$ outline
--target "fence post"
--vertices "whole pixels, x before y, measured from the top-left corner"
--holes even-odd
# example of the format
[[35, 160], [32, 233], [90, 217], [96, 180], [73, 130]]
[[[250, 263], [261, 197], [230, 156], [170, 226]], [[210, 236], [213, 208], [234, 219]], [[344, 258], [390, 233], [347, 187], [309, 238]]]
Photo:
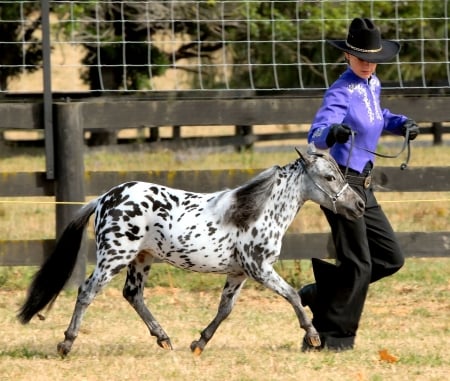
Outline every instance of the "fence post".
[[150, 127], [150, 132], [149, 141], [151, 142], [155, 142], [160, 141], [160, 134], [159, 127]]
[[[55, 182], [56, 214], [56, 237], [59, 238], [67, 225], [72, 219], [75, 212], [82, 206], [76, 203], [85, 202], [84, 167], [84, 159], [83, 155], [84, 147], [84, 142], [83, 127], [80, 122], [79, 103], [55, 103], [56, 122], [54, 134], [55, 136], [55, 166], [56, 178]], [[87, 257], [87, 241], [85, 236], [83, 239], [75, 268], [71, 278], [68, 283], [68, 286], [78, 286], [85, 280]]]
[[175, 125], [172, 128], [172, 139], [176, 141], [179, 140], [181, 140], [181, 126]]
[[[242, 136], [244, 137], [244, 141], [247, 141], [248, 138], [253, 136], [253, 126], [251, 125], [236, 125], [235, 128], [235, 135], [238, 136]], [[242, 146], [235, 147], [237, 148], [235, 149], [239, 152], [243, 150], [248, 150], [252, 149], [254, 143], [250, 142], [249, 143]]]
[[443, 128], [442, 122], [433, 122], [431, 128], [431, 130], [433, 134], [433, 145], [441, 145], [443, 141], [442, 140]]

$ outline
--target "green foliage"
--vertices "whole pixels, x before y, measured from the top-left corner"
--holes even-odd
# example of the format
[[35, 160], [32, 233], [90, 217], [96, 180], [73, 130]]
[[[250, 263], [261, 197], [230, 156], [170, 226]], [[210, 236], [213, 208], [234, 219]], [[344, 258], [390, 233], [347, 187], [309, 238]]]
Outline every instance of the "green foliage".
[[[342, 72], [343, 53], [325, 43], [319, 43], [318, 39], [345, 39], [349, 20], [355, 17], [368, 17], [373, 19], [380, 28], [384, 39], [401, 40], [402, 46], [400, 59], [403, 63], [400, 71], [402, 81], [422, 81], [437, 82], [447, 78], [445, 57], [448, 53], [446, 43], [448, 28], [444, 7], [438, 6], [435, 0], [422, 1], [419, 6], [415, 1], [407, 2], [379, 1], [375, 2], [301, 2], [301, 6], [294, 2], [278, 2], [270, 7], [266, 1], [265, 6], [252, 2], [247, 5], [252, 21], [248, 28], [250, 32], [250, 43], [245, 42], [232, 45], [236, 63], [244, 63], [249, 61], [253, 64], [251, 76], [255, 83], [255, 88], [269, 88], [277, 83], [280, 88], [288, 88], [301, 86], [322, 87], [327, 76], [331, 82]], [[398, 81], [399, 70], [394, 64], [380, 65], [383, 81]], [[235, 70], [233, 83], [238, 85], [249, 78], [248, 65]], [[234, 37], [236, 41], [247, 40], [247, 28], [237, 28]], [[323, 62], [334, 62], [338, 64], [325, 67], [323, 71], [319, 71], [317, 65]], [[384, 19], [393, 19], [394, 15], [401, 15], [396, 22]], [[248, 10], [242, 5], [242, 17]], [[285, 66], [274, 67], [272, 63], [279, 63]], [[426, 42], [421, 42], [418, 38], [425, 38]], [[271, 43], [274, 38], [277, 42]]]
[[[149, 42], [149, 38], [159, 29], [149, 29], [142, 26], [142, 22], [138, 16], [146, 8], [144, 3], [121, 3], [90, 1], [83, 4], [59, 4], [52, 9], [61, 20], [59, 31], [68, 36], [75, 35], [81, 40], [86, 52], [82, 60], [87, 69], [82, 75], [82, 79], [90, 85], [91, 89], [117, 90], [126, 86], [127, 90], [145, 89], [149, 87], [149, 78], [163, 74], [169, 66], [168, 55]], [[77, 20], [89, 18], [93, 22], [65, 22], [69, 17]], [[125, 16], [127, 22], [121, 22]], [[126, 64], [128, 69], [123, 70]], [[99, 74], [99, 65], [102, 69]]]
[[[375, 20], [384, 38], [400, 40], [403, 46], [400, 55], [401, 68], [391, 64], [378, 66], [384, 82], [412, 82], [420, 86], [447, 81], [448, 33], [448, 18], [439, 1], [434, 0], [394, 2], [390, 1], [309, 1], [305, 2], [293, 1], [203, 1], [196, 4], [182, 2], [169, 5], [165, 2], [103, 2], [93, 0], [82, 2], [53, 2], [52, 11], [60, 18], [57, 33], [76, 38], [87, 50], [82, 62], [87, 66], [82, 78], [94, 89], [116, 90], [125, 87], [129, 90], [149, 88], [149, 78], [162, 75], [178, 60], [201, 57], [202, 70], [191, 73], [192, 87], [219, 88], [277, 88], [322, 87], [330, 83], [343, 71], [343, 54], [325, 43], [324, 39], [345, 38], [349, 21], [354, 17], [369, 17]], [[42, 57], [40, 40], [33, 33], [40, 27], [39, 2], [11, 2], [0, 9], [0, 20], [13, 21], [0, 23], [0, 31], [2, 38], [0, 64], [3, 68], [0, 79], [1, 88], [6, 88], [8, 78], [21, 74], [23, 70], [32, 71], [37, 69]], [[171, 51], [164, 51], [151, 42], [160, 34], [175, 33], [186, 41]], [[217, 51], [235, 65], [226, 69], [208, 63], [217, 63]], [[23, 16], [28, 20], [24, 24], [19, 21]], [[144, 24], [145, 18], [153, 21]]]
[[[23, 71], [32, 72], [37, 70], [42, 60], [42, 50], [41, 41], [34, 34], [41, 26], [40, 18], [34, 13], [40, 9], [39, 2], [21, 2], [1, 4], [0, 11], [0, 68], [0, 90], [7, 89], [9, 79], [20, 75]], [[19, 21], [23, 18], [27, 20], [24, 22]]]

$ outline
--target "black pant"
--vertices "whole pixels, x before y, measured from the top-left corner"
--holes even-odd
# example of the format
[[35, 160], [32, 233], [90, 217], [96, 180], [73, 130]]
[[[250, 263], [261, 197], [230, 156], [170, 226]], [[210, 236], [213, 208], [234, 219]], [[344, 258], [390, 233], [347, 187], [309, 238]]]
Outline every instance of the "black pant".
[[334, 337], [355, 337], [368, 290], [369, 284], [394, 273], [400, 269], [404, 263], [404, 258], [390, 223], [375, 198], [372, 188], [365, 189], [361, 186], [352, 186], [366, 203], [365, 213], [361, 218], [351, 221], [322, 207], [330, 226], [336, 251], [336, 265], [313, 258], [313, 268], [316, 280], [318, 306], [314, 311], [313, 323], [318, 331]]

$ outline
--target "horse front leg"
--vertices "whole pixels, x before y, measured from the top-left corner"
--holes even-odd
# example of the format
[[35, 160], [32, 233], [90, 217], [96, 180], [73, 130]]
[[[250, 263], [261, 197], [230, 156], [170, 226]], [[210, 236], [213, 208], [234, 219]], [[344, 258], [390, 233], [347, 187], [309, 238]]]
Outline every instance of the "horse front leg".
[[201, 333], [200, 339], [192, 342], [190, 348], [194, 354], [199, 355], [203, 352], [205, 346], [210, 340], [219, 326], [230, 314], [242, 288], [247, 278], [245, 275], [228, 275], [222, 293], [218, 311], [215, 317], [211, 322]]
[[171, 350], [173, 348], [170, 339], [145, 304], [143, 294], [145, 283], [151, 268], [151, 264], [154, 258], [142, 251], [133, 262], [128, 265], [127, 278], [123, 290], [123, 296], [135, 310], [147, 326], [151, 335], [157, 337], [157, 344], [162, 348]]
[[305, 330], [306, 333], [305, 338], [313, 347], [320, 347], [321, 343], [320, 337], [317, 331], [308, 317], [301, 303], [301, 299], [296, 290], [291, 286], [274, 270], [272, 266], [266, 266], [265, 270], [261, 269], [257, 274], [251, 274], [252, 278], [283, 297], [292, 305], [299, 322], [301, 328]]

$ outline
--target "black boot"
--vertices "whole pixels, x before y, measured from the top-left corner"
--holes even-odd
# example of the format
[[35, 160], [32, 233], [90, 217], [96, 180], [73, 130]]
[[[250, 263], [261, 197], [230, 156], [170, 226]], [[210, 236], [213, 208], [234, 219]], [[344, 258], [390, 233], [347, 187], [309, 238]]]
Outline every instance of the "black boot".
[[[299, 294], [303, 306], [308, 306], [314, 314], [318, 311], [319, 303], [326, 303], [330, 296], [330, 289], [333, 290], [333, 280], [336, 276], [336, 266], [320, 259], [312, 258], [312, 266], [317, 283], [314, 283], [306, 285], [300, 289]], [[320, 286], [320, 292], [317, 290]], [[321, 297], [317, 297], [319, 293]]]
[[314, 310], [316, 306], [317, 300], [317, 287], [315, 283], [310, 284], [306, 285], [300, 289], [299, 294], [303, 306], [308, 306], [314, 314]]

